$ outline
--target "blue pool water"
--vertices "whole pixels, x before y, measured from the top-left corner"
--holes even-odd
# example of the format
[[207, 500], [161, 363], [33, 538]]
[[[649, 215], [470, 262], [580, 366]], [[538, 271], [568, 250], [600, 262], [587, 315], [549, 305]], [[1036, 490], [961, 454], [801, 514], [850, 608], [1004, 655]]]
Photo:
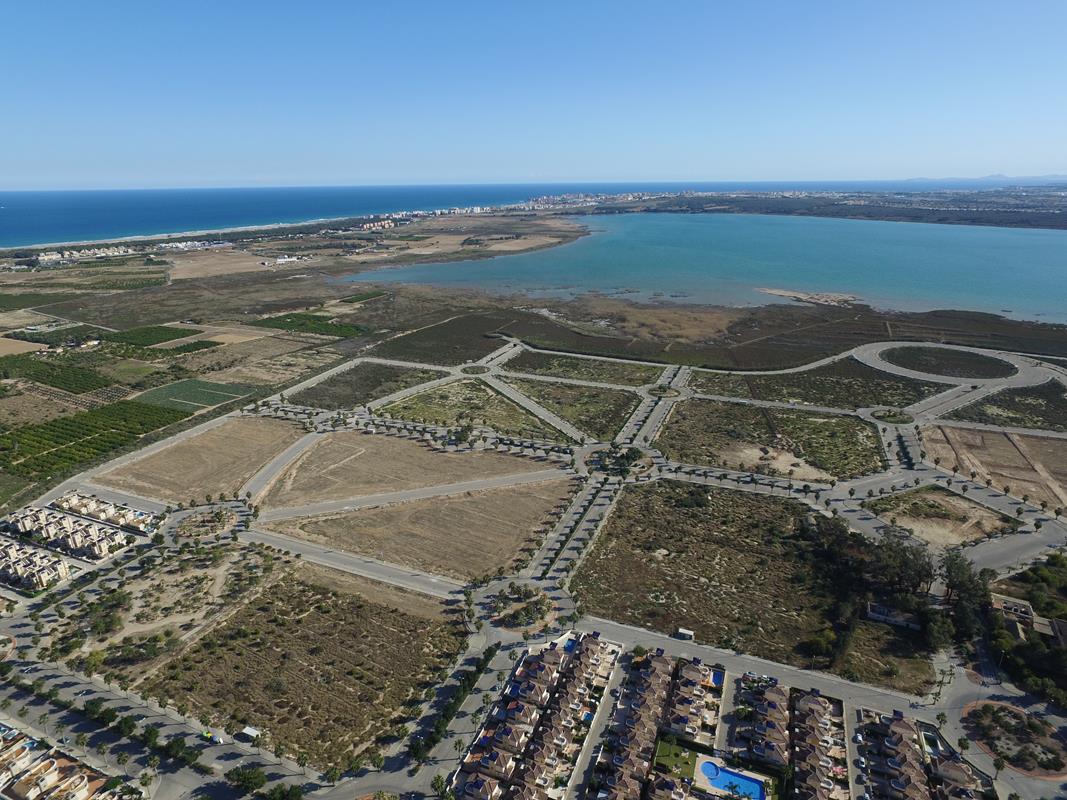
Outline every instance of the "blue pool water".
[[592, 720], [594, 716], [593, 712], [588, 712], [588, 711], [583, 714], [583, 721], [588, 722]]
[[568, 639], [565, 643], [563, 648], [565, 653], [569, 653], [573, 652], [577, 644], [577, 640], [573, 639]]
[[739, 794], [752, 800], [765, 800], [765, 791], [762, 783], [726, 768], [721, 768], [709, 761], [705, 761], [700, 764], [701, 771], [711, 786], [726, 792], [736, 789]]
[[714, 686], [721, 687], [724, 681], [724, 672], [720, 670], [712, 670], [712, 683]]
[[626, 214], [579, 217], [594, 233], [565, 246], [483, 260], [414, 265], [367, 271], [345, 279], [355, 281], [415, 283], [566, 299], [592, 291], [638, 301], [655, 300], [735, 306], [764, 305], [785, 300], [757, 290], [764, 288], [850, 294], [877, 308], [901, 310], [965, 309], [1054, 322], [1067, 322], [1063, 288], [1067, 269], [1067, 231], [753, 215]]

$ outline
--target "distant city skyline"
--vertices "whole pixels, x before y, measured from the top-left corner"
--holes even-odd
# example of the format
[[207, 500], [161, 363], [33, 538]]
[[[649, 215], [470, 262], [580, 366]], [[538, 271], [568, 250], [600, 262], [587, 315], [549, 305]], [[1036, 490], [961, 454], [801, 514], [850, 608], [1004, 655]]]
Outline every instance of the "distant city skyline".
[[1067, 175], [1067, 53], [1060, 36], [1067, 27], [1067, 5], [1056, 0], [872, 4], [838, 2], [674, 3], [669, 8], [634, 2], [445, 5], [421, 2], [367, 12], [352, 4], [325, 1], [306, 10], [278, 2], [147, 4], [124, 0], [96, 5], [60, 0], [0, 8], [0, 24], [10, 33], [0, 54], [7, 121], [0, 133], [0, 190], [584, 182], [855, 181]]

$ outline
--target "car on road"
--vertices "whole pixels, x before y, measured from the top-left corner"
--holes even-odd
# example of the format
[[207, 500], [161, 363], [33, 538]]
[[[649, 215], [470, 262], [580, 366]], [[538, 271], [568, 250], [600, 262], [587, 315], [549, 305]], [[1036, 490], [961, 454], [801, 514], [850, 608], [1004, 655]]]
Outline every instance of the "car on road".
[[867, 770], [867, 762], [865, 758], [861, 756], [856, 759], [856, 765], [859, 769], [863, 770]]
[[864, 743], [864, 739], [862, 733], [857, 732], [853, 738], [853, 742], [859, 744]]

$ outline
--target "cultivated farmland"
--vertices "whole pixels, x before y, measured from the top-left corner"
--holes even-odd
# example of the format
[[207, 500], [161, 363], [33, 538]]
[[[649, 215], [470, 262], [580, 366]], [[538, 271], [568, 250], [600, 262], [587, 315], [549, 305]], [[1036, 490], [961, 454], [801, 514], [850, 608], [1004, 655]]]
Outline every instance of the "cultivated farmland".
[[0, 467], [17, 474], [35, 478], [63, 472], [133, 443], [142, 435], [184, 419], [188, 413], [132, 401], [122, 401], [36, 425], [31, 425], [0, 435]]
[[139, 402], [195, 413], [219, 405], [236, 400], [247, 395], [249, 391], [247, 387], [231, 384], [215, 383], [192, 379], [187, 379], [150, 390], [137, 396]]

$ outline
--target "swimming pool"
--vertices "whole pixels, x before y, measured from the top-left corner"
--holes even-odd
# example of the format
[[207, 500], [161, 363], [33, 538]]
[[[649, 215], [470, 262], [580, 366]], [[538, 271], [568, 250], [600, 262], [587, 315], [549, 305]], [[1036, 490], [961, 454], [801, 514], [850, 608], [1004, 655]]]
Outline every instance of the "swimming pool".
[[717, 687], [722, 687], [724, 680], [724, 671], [716, 669], [712, 671], [712, 684]]
[[745, 775], [723, 767], [721, 768], [712, 762], [705, 760], [700, 765], [700, 770], [711, 786], [724, 792], [736, 791], [740, 795], [755, 800], [765, 800], [765, 791], [763, 783]]

